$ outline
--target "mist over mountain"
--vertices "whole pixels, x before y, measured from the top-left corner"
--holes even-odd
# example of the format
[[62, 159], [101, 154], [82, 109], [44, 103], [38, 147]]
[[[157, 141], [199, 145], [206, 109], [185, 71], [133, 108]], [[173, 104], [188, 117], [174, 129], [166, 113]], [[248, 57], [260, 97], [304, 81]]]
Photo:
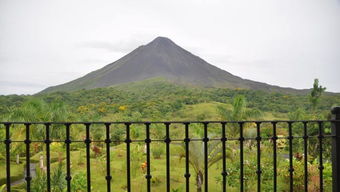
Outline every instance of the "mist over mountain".
[[158, 37], [146, 45], [142, 45], [118, 60], [86, 75], [82, 77], [60, 85], [50, 87], [42, 91], [42, 93], [61, 91], [74, 91], [82, 89], [89, 89], [112, 86], [132, 82], [141, 81], [153, 78], [160, 78], [171, 82], [190, 86], [222, 88], [241, 89], [247, 89], [258, 90], [297, 94], [306, 92], [306, 90], [300, 90], [289, 88], [284, 88], [263, 83], [244, 79], [212, 65], [197, 56], [182, 48], [166, 37]]

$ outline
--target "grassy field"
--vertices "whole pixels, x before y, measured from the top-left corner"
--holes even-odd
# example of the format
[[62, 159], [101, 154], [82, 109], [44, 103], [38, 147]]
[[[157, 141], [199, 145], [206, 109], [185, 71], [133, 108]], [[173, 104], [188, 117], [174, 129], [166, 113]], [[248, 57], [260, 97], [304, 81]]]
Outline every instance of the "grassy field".
[[[11, 180], [14, 181], [18, 180], [22, 178], [23, 178], [24, 174], [24, 165], [22, 164], [16, 164], [15, 162], [11, 162], [11, 168], [10, 166], [11, 172]], [[0, 186], [6, 183], [6, 162], [3, 160], [1, 160], [0, 163]]]
[[[187, 121], [194, 120], [217, 120], [221, 118], [218, 112], [218, 106], [223, 107], [227, 109], [232, 109], [232, 105], [230, 104], [223, 103], [217, 102], [204, 102], [206, 103], [202, 103], [190, 105], [186, 105], [180, 110], [175, 112], [170, 116], [176, 117], [176, 119]], [[282, 120], [287, 119], [287, 114], [283, 113], [275, 112], [263, 112], [260, 119], [263, 120]]]

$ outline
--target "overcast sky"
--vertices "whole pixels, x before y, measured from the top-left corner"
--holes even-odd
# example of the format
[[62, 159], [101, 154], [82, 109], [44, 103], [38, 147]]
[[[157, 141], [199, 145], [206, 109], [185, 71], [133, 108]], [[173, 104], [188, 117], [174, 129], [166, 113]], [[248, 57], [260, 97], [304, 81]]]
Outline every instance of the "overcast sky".
[[146, 44], [158, 36], [165, 36], [171, 39], [177, 44], [210, 63], [243, 78], [285, 87], [302, 88], [311, 88], [314, 78], [319, 78], [321, 84], [329, 91], [340, 92], [340, 0], [194, 0], [143, 0], [95, 0], [91, 1], [79, 0], [0, 0], [0, 94], [33, 94], [47, 87], [70, 81], [102, 67], [118, 59], [142, 44]]

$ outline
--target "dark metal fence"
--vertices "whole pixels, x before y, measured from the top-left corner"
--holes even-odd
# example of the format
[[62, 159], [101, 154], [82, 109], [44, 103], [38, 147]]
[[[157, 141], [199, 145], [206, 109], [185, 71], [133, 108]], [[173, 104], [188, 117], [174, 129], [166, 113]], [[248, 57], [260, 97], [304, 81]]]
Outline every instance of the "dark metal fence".
[[[241, 192], [246, 190], [245, 185], [244, 168], [245, 158], [244, 154], [245, 142], [251, 140], [255, 143], [257, 156], [256, 170], [251, 170], [257, 173], [257, 191], [261, 191], [261, 176], [263, 172], [263, 168], [261, 164], [261, 142], [265, 140], [271, 141], [273, 154], [272, 155], [273, 163], [272, 168], [273, 176], [272, 191], [278, 191], [278, 169], [277, 165], [278, 157], [278, 140], [284, 140], [288, 141], [288, 153], [289, 168], [287, 171], [289, 174], [289, 190], [293, 191], [294, 180], [293, 141], [298, 139], [302, 140], [303, 145], [304, 181], [304, 191], [308, 191], [308, 156], [309, 152], [307, 146], [309, 141], [313, 138], [317, 140], [318, 147], [317, 151], [319, 167], [318, 165], [320, 191], [324, 191], [324, 177], [323, 170], [325, 141], [328, 140], [331, 145], [331, 153], [329, 158], [332, 163], [332, 188], [333, 192], [340, 192], [340, 106], [332, 109], [332, 120], [302, 121], [217, 121], [165, 122], [57, 122], [0, 122], [0, 125], [5, 128], [6, 165], [7, 191], [11, 192], [11, 170], [10, 166], [11, 162], [11, 144], [14, 142], [24, 142], [26, 150], [26, 179], [27, 191], [31, 191], [31, 182], [32, 180], [30, 167], [31, 159], [31, 142], [37, 142], [44, 143], [46, 148], [47, 176], [47, 187], [46, 191], [51, 192], [51, 155], [50, 146], [52, 142], [64, 142], [66, 147], [66, 173], [67, 191], [71, 192], [71, 179], [72, 181], [70, 147], [73, 142], [84, 142], [86, 147], [86, 162], [87, 184], [87, 192], [91, 191], [91, 183], [90, 148], [91, 142], [104, 142], [106, 149], [106, 170], [107, 192], [115, 191], [114, 186], [111, 186], [112, 175], [111, 174], [110, 162], [115, 160], [110, 155], [110, 144], [114, 142], [125, 142], [126, 146], [126, 191], [131, 192], [131, 175], [130, 156], [132, 152], [130, 145], [134, 142], [144, 142], [146, 147], [146, 189], [148, 192], [152, 190], [151, 180], [152, 178], [150, 154], [151, 142], [164, 142], [166, 149], [166, 173], [166, 191], [171, 192], [170, 157], [170, 144], [175, 141], [184, 143], [185, 155], [185, 170], [184, 174], [185, 182], [185, 191], [194, 191], [189, 184], [191, 178], [189, 153], [190, 149], [190, 142], [203, 142], [204, 152], [204, 191], [208, 192], [208, 176], [209, 172], [208, 165], [208, 150], [209, 142], [213, 141], [217, 141], [221, 143], [222, 167], [222, 183], [220, 191], [224, 192], [228, 191], [227, 182], [228, 177], [227, 162], [227, 154], [228, 142], [238, 142], [239, 150], [239, 188]], [[52, 125], [62, 125], [66, 131], [65, 141], [55, 141], [50, 138], [50, 129]], [[125, 141], [119, 141], [111, 140], [110, 134], [112, 130], [112, 125], [125, 125]], [[90, 131], [92, 125], [101, 125], [105, 127], [105, 140], [96, 141], [91, 140]], [[71, 140], [70, 133], [72, 126], [77, 124], [82, 124], [85, 128], [86, 137], [82, 140]], [[31, 140], [30, 129], [34, 125], [43, 125], [45, 128], [45, 140], [37, 141]], [[145, 126], [145, 140], [133, 140], [130, 135], [131, 126], [137, 124]], [[11, 140], [10, 133], [13, 125], [25, 125], [25, 140]], [[165, 130], [165, 135], [164, 139], [151, 139], [150, 134], [150, 126], [154, 124], [161, 124]], [[182, 124], [184, 128], [184, 138], [170, 138], [171, 131], [170, 126], [174, 124]], [[190, 138], [190, 129], [192, 124], [198, 124], [203, 125], [203, 138]], [[244, 136], [245, 125], [250, 123], [255, 124], [256, 132], [256, 137], [248, 137]], [[208, 125], [213, 125], [220, 128], [220, 138], [208, 138]], [[261, 129], [264, 124], [269, 125], [272, 131], [272, 137], [261, 137]], [[238, 132], [238, 137], [229, 138], [226, 133], [230, 125], [237, 126]], [[277, 124], [284, 124], [288, 129], [288, 135], [281, 136], [277, 134]], [[298, 123], [302, 125], [302, 135], [297, 136], [292, 133], [293, 125]], [[309, 124], [317, 125], [317, 135], [308, 135]], [[331, 134], [324, 134], [324, 126], [326, 123], [331, 125]]]

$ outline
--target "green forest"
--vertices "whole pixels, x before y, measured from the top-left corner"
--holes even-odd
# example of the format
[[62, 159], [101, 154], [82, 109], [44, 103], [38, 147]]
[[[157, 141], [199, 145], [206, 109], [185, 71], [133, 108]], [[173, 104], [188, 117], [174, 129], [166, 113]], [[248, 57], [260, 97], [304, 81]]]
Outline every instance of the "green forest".
[[[24, 95], [16, 95], [0, 96], [0, 109], [2, 121], [139, 121], [144, 120], [148, 121], [187, 120], [228, 120], [219, 109], [224, 108], [230, 110], [235, 97], [242, 96], [245, 103], [245, 108], [256, 110], [262, 114], [256, 118], [257, 120], [268, 119], [272, 120], [289, 119], [290, 114], [298, 112], [304, 114], [306, 119], [316, 119], [315, 115], [320, 119], [327, 119], [332, 106], [340, 105], [340, 94], [330, 93], [324, 93], [318, 99], [317, 104], [313, 104], [310, 98], [311, 91], [305, 94], [297, 95], [241, 89], [203, 88], [198, 88], [178, 85], [163, 81], [146, 81], [126, 84], [109, 88], [101, 88], [71, 92], [57, 92], [48, 94]], [[26, 112], [30, 114], [18, 114]], [[64, 114], [58, 117], [58, 113]], [[48, 114], [45, 110], [50, 111]], [[26, 110], [34, 110], [30, 112]]]
[[[281, 120], [329, 120], [331, 107], [340, 106], [340, 94], [326, 92], [326, 88], [320, 85], [316, 79], [310, 90], [302, 92], [299, 95], [241, 89], [205, 88], [184, 86], [162, 81], [149, 80], [110, 87], [70, 92], [59, 92], [30, 95], [14, 95], [0, 96], [0, 122], [76, 122], [80, 122], [175, 121], [208, 121]], [[126, 136], [124, 124], [111, 126], [110, 138], [114, 141], [110, 144], [112, 184], [113, 191], [126, 191], [126, 144], [123, 142]], [[59, 124], [51, 126], [51, 139], [56, 142], [51, 142], [52, 192], [62, 192], [66, 190], [65, 171], [65, 143], [60, 141], [65, 140], [65, 127]], [[131, 129], [131, 138], [143, 141], [131, 143], [132, 191], [146, 191], [145, 169], [143, 167], [146, 157], [144, 149], [145, 129], [144, 124], [132, 124]], [[283, 122], [277, 124], [278, 146], [278, 191], [289, 191], [289, 164], [287, 157], [289, 146], [286, 137], [288, 133], [288, 124]], [[105, 142], [93, 142], [91, 146], [91, 162], [92, 176], [92, 191], [106, 191], [106, 160]], [[153, 191], [165, 191], [166, 184], [165, 171], [165, 142], [151, 142], [151, 161], [152, 187]], [[185, 191], [185, 162], [184, 143], [180, 142], [171, 142], [171, 186], [173, 192]], [[86, 191], [85, 152], [85, 144], [81, 142], [71, 143], [72, 179], [72, 191]], [[222, 168], [221, 141], [209, 141], [209, 191], [220, 191], [222, 186]], [[190, 187], [200, 192], [203, 186], [203, 146], [201, 141], [190, 142], [190, 171], [192, 175], [190, 179]], [[239, 157], [239, 141], [230, 139], [227, 143], [227, 183], [228, 191], [238, 191], [240, 162]], [[46, 174], [43, 166], [39, 167], [41, 160], [46, 167], [46, 152], [44, 143], [33, 142], [31, 146], [31, 161], [36, 164], [36, 175], [32, 181], [32, 192], [46, 191]], [[245, 191], [252, 191], [256, 190], [256, 144], [254, 140], [245, 141]], [[310, 138], [308, 144], [308, 191], [319, 191], [318, 178], [318, 153], [319, 146], [316, 138]], [[261, 178], [263, 191], [272, 191], [273, 176], [272, 167], [272, 144], [270, 140], [262, 140], [261, 147], [263, 172]], [[24, 178], [25, 156], [25, 143], [13, 142], [11, 146], [11, 180], [16, 181]], [[294, 192], [303, 190], [304, 168], [302, 139], [293, 139], [294, 160]], [[325, 138], [324, 151], [324, 184], [326, 192], [331, 190], [330, 141]], [[105, 125], [91, 125], [91, 140], [105, 140]], [[165, 124], [151, 124], [151, 139], [165, 139]], [[25, 125], [11, 125], [11, 140], [25, 140]], [[43, 141], [45, 137], [45, 129], [43, 125], [31, 125], [31, 140]], [[71, 128], [71, 140], [84, 140], [86, 126], [78, 124]], [[170, 129], [170, 137], [176, 139], [184, 139], [184, 124], [171, 124]], [[203, 138], [203, 123], [193, 123], [190, 127], [190, 138]], [[208, 124], [209, 138], [221, 138], [221, 126], [216, 124]], [[243, 132], [246, 137], [256, 137], [256, 123], [245, 123]], [[239, 138], [238, 124], [229, 124], [225, 130], [228, 138]], [[272, 123], [262, 123], [261, 137], [272, 137]], [[5, 145], [2, 141], [0, 148], [0, 170], [5, 170]], [[300, 137], [303, 133], [303, 123], [293, 123], [293, 135]], [[318, 135], [318, 123], [308, 123], [308, 135], [313, 136]], [[0, 171], [0, 190], [6, 186], [6, 171]], [[13, 185], [14, 191], [25, 191], [25, 182]], [[0, 125], [0, 140], [5, 141], [5, 125]], [[330, 123], [324, 123], [323, 128], [324, 134], [330, 134]]]

